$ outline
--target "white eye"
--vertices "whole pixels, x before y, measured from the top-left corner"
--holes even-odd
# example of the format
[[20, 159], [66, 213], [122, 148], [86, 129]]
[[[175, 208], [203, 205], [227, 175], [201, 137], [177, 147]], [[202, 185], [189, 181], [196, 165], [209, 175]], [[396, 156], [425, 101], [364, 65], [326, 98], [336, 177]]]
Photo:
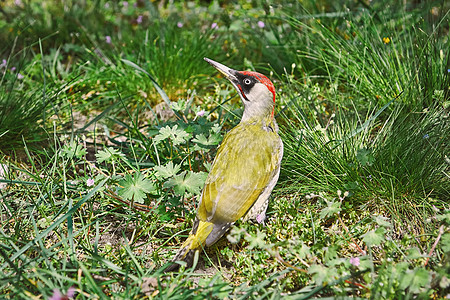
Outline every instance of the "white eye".
[[243, 82], [245, 83], [243, 84], [250, 85], [251, 84], [251, 80], [247, 78], [245, 78]]

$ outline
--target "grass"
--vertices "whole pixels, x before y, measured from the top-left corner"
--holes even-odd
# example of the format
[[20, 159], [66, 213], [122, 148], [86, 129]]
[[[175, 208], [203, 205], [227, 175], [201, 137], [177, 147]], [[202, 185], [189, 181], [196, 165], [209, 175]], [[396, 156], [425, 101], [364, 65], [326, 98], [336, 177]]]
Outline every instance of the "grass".
[[[290, 3], [282, 1], [271, 6], [252, 4], [242, 1], [232, 4], [186, 2], [159, 7], [148, 1], [63, 3], [7, 1], [2, 9], [0, 61], [0, 222], [0, 295], [12, 299], [46, 299], [58, 293], [77, 298], [179, 298], [296, 299], [344, 297], [382, 299], [447, 298], [450, 267], [449, 146], [449, 8], [447, 3], [381, 2], [367, 4], [355, 1]], [[269, 75], [277, 88], [277, 118], [285, 148], [280, 180], [274, 191], [266, 226], [238, 222], [227, 236], [196, 258], [197, 268], [182, 268], [179, 273], [163, 274], [163, 269], [190, 230], [199, 193], [224, 132], [237, 123], [242, 110], [232, 88], [201, 60], [205, 55], [237, 69], [255, 69]]]
[[[423, 223], [423, 211], [417, 214], [405, 206], [396, 204], [398, 197], [409, 206], [417, 201], [417, 205], [428, 207], [445, 203], [449, 193], [448, 176], [448, 165], [445, 154], [448, 118], [446, 111], [449, 80], [448, 71], [448, 56], [442, 55], [442, 49], [447, 47], [448, 39], [437, 37], [440, 28], [418, 28], [423, 23], [417, 16], [406, 11], [399, 20], [409, 19], [419, 24], [409, 27], [398, 28], [398, 20], [387, 20], [362, 12], [354, 19], [346, 20], [345, 31], [331, 28], [320, 22], [308, 24], [293, 20], [294, 25], [302, 31], [313, 32], [317, 47], [301, 54], [298, 58], [311, 58], [318, 63], [312, 67], [299, 62], [300, 70], [307, 72], [310, 68], [328, 87], [321, 94], [312, 81], [307, 83], [311, 88], [298, 92], [291, 89], [297, 85], [295, 80], [289, 84], [287, 95], [291, 100], [285, 112], [288, 122], [284, 131], [290, 141], [286, 153], [291, 156], [285, 169], [290, 180], [304, 185], [306, 191], [347, 189], [353, 194], [360, 193], [360, 200], [370, 205], [381, 205], [403, 224], [405, 214], [414, 216], [414, 224]], [[304, 44], [311, 44], [312, 40], [304, 41], [300, 39], [290, 39], [298, 49]], [[325, 118], [307, 115], [308, 109]], [[310, 39], [313, 35], [303, 34], [304, 39]], [[373, 24], [362, 28], [357, 24]], [[298, 184], [293, 185], [287, 184], [295, 189]], [[395, 201], [383, 200], [391, 198]], [[426, 36], [427, 29], [431, 32]], [[366, 99], [359, 101], [352, 99]]]

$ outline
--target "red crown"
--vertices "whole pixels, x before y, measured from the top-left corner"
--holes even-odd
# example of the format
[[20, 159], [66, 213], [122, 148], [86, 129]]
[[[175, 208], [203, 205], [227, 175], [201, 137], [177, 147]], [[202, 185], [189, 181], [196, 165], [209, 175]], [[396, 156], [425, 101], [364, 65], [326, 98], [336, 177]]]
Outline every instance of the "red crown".
[[247, 71], [242, 71], [238, 73], [240, 73], [247, 76], [251, 76], [255, 78], [260, 82], [266, 86], [273, 95], [273, 100], [275, 103], [275, 88], [273, 84], [270, 80], [269, 78], [268, 78], [264, 75], [257, 72]]

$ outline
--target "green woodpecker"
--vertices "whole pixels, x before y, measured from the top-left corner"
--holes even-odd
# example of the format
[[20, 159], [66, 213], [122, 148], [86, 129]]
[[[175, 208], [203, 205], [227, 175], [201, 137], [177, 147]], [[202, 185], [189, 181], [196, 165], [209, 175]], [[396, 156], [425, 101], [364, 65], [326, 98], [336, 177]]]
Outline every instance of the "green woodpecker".
[[[195, 222], [189, 236], [173, 259], [173, 261], [186, 261], [190, 266], [195, 251], [205, 246], [210, 246], [223, 236], [238, 219], [253, 220], [259, 223], [264, 222], [270, 195], [279, 177], [280, 165], [283, 153], [283, 144], [278, 134], [278, 127], [274, 117], [275, 95], [275, 88], [271, 81], [265, 76], [257, 72], [241, 71], [236, 71], [205, 57], [207, 62], [213, 66], [229, 80], [237, 91], [244, 105], [244, 111], [240, 123], [226, 134], [218, 150], [202, 192]], [[167, 269], [170, 271], [177, 268], [179, 264], [173, 264]]]

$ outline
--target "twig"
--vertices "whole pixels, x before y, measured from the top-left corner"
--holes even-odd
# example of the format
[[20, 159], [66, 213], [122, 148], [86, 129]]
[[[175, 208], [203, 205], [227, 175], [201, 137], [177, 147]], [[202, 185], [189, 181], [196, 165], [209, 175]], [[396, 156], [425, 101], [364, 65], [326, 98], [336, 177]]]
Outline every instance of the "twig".
[[272, 251], [268, 251], [271, 255], [275, 257], [278, 261], [287, 267], [291, 268], [297, 271], [305, 273], [308, 273], [308, 271], [304, 269], [299, 268], [285, 261], [281, 256], [277, 250], [272, 249]]
[[439, 232], [435, 242], [434, 243], [428, 255], [428, 257], [424, 264], [425, 267], [428, 264], [429, 260], [435, 249], [441, 237], [444, 232], [444, 225], [441, 225], [439, 229]]
[[125, 200], [122, 199], [118, 196], [112, 191], [108, 189], [106, 195], [120, 202], [138, 210], [146, 212], [149, 212], [154, 208], [151, 206], [140, 204]]
[[362, 255], [366, 255], [366, 251], [362, 250], [350, 234], [350, 233], [347, 227], [344, 223], [339, 214], [337, 214], [338, 216], [338, 218], [344, 228], [352, 241], [355, 245], [357, 249]]
[[[146, 212], [150, 212], [154, 210], [154, 207], [152, 206], [141, 204], [135, 203], [121, 198], [116, 194], [112, 191], [108, 189], [106, 195], [130, 207], [140, 211]], [[184, 222], [185, 219], [183, 218], [178, 217], [177, 216], [176, 221], [180, 222]], [[170, 208], [166, 207], [166, 211]]]
[[344, 280], [346, 283], [357, 286], [357, 287], [364, 288], [364, 289], [369, 290], [365, 285], [355, 282], [353, 282], [349, 280]]

